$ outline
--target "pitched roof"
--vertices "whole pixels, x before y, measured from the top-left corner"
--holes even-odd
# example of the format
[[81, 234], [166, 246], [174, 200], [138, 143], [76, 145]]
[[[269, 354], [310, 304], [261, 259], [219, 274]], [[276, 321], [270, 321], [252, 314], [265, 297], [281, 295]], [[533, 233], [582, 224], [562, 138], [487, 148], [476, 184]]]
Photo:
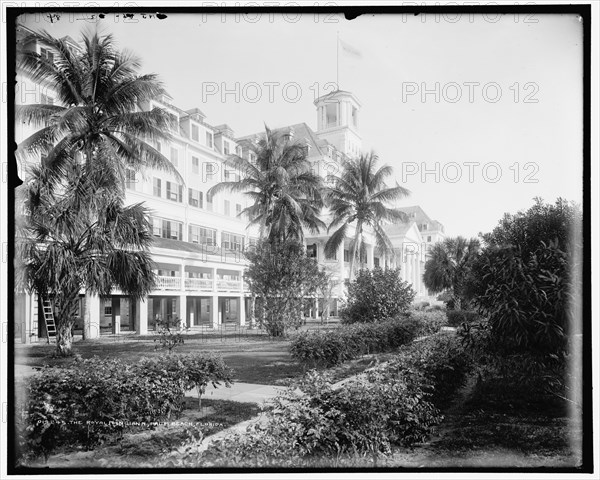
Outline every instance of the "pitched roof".
[[[329, 144], [326, 140], [319, 139], [314, 131], [304, 122], [296, 124], [272, 129], [271, 130], [278, 133], [286, 133], [293, 129], [293, 141], [304, 142], [310, 146], [309, 157], [326, 154], [326, 149]], [[251, 141], [256, 137], [264, 136], [264, 132], [260, 132], [260, 133], [244, 136], [237, 139], [238, 142]]]

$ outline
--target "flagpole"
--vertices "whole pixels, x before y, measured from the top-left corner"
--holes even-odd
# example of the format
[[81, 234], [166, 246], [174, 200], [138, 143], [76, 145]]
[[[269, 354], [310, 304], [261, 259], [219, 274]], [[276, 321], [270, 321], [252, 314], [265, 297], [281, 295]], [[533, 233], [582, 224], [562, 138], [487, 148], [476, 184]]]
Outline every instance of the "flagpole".
[[336, 42], [336, 87], [339, 91], [339, 31], [337, 31]]

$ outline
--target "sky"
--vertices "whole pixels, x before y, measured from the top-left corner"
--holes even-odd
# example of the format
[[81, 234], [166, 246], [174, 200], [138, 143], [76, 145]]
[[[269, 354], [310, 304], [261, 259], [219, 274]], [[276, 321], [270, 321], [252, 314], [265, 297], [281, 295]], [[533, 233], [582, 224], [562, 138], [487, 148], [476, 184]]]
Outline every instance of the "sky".
[[[170, 14], [162, 20], [154, 16], [126, 18], [108, 13], [104, 19], [70, 12], [53, 19], [32, 15], [20, 19], [24, 25], [59, 36], [70, 35], [77, 41], [85, 28], [113, 35], [119, 48], [130, 49], [142, 59], [141, 73], [157, 73], [178, 108], [201, 108], [209, 125], [228, 124], [238, 137], [260, 132], [265, 124], [274, 128], [305, 122], [316, 131], [315, 99], [338, 86], [355, 94], [360, 101], [359, 126], [364, 152], [374, 151], [383, 163], [393, 166], [394, 174], [388, 183], [397, 182], [411, 191], [410, 196], [398, 202], [397, 206], [420, 205], [430, 217], [443, 223], [447, 235], [470, 237], [492, 230], [504, 213], [528, 209], [536, 196], [553, 203], [558, 196], [582, 203], [582, 91], [582, 25], [575, 15], [493, 15], [364, 15], [352, 20], [332, 14], [191, 14]], [[353, 53], [338, 47], [338, 36]]]

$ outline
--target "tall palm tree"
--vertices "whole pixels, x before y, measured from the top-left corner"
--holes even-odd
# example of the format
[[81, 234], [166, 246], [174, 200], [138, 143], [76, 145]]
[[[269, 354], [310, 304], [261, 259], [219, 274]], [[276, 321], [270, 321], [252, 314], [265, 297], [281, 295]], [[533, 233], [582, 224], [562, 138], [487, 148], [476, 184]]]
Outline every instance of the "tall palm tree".
[[[15, 111], [17, 120], [40, 128], [18, 146], [16, 157], [23, 160], [43, 158], [37, 178], [44, 183], [43, 191], [50, 196], [65, 186], [63, 180], [73, 166], [71, 160], [76, 159], [87, 167], [86, 175], [93, 170], [102, 172], [104, 179], [103, 187], [117, 196], [123, 196], [125, 190], [126, 168], [137, 172], [146, 167], [158, 168], [173, 173], [184, 183], [173, 164], [149, 143], [171, 138], [169, 131], [176, 126], [167, 112], [159, 108], [140, 112], [137, 107], [164, 94], [165, 90], [154, 74], [138, 75], [140, 60], [129, 52], [117, 50], [110, 35], [101, 37], [96, 33], [83, 33], [80, 49], [65, 40], [55, 38], [44, 31], [27, 35], [18, 49], [17, 70], [38, 84], [56, 90], [57, 105], [41, 104], [17, 105]], [[105, 197], [92, 190], [86, 192], [79, 190], [71, 193], [78, 196], [78, 203], [96, 202], [96, 207], [101, 209], [98, 202]], [[43, 56], [28, 48], [32, 41], [53, 53], [51, 57]], [[84, 318], [84, 339], [89, 329], [87, 314]], [[93, 224], [94, 209], [83, 209], [91, 216], [89, 220]], [[29, 208], [37, 208], [33, 202]], [[72, 208], [79, 208], [75, 202]]]
[[425, 264], [423, 278], [424, 285], [433, 293], [438, 293], [447, 290], [451, 290], [455, 309], [460, 310], [466, 301], [465, 294], [465, 282], [480, 248], [480, 243], [475, 237], [468, 240], [463, 237], [447, 237], [444, 241], [434, 244], [429, 253], [429, 258]]
[[382, 222], [404, 222], [408, 220], [405, 213], [397, 209], [386, 206], [389, 202], [408, 196], [410, 192], [397, 184], [393, 187], [388, 187], [385, 182], [386, 178], [392, 174], [392, 167], [384, 165], [377, 169], [378, 158], [373, 152], [354, 159], [347, 159], [343, 160], [340, 176], [329, 176], [328, 180], [332, 185], [327, 191], [326, 200], [332, 219], [327, 231], [337, 228], [328, 240], [325, 246], [325, 255], [333, 257], [354, 224], [354, 238], [352, 242], [352, 255], [350, 261], [350, 281], [354, 276], [354, 267], [357, 254], [362, 251], [363, 244], [363, 229], [367, 226], [371, 228], [375, 235], [377, 252], [393, 254], [393, 247], [390, 240], [383, 229]]
[[260, 137], [256, 142], [248, 144], [249, 150], [254, 153], [256, 160], [252, 161], [237, 155], [229, 155], [225, 161], [226, 166], [240, 173], [239, 181], [225, 181], [213, 186], [208, 192], [209, 196], [222, 191], [242, 192], [252, 199], [252, 204], [240, 212], [239, 216], [246, 215], [249, 219], [249, 225], [258, 225], [261, 238], [271, 242], [284, 242], [288, 240], [302, 241], [305, 227], [313, 234], [326, 226], [318, 217], [323, 204], [321, 192], [322, 186], [322, 178], [312, 172], [305, 146], [280, 132], [274, 131], [265, 126], [265, 135]]
[[114, 285], [135, 299], [143, 298], [154, 285], [153, 261], [147, 250], [153, 239], [146, 209], [140, 204], [124, 206], [122, 198], [112, 192], [112, 179], [97, 168], [91, 168], [73, 158], [63, 163], [64, 175], [62, 179], [60, 192], [53, 191], [47, 186], [45, 166], [33, 167], [28, 182], [20, 192], [22, 213], [18, 219], [16, 241], [17, 250], [16, 261], [17, 284], [30, 292], [38, 292], [52, 300], [56, 308], [57, 337], [56, 350], [59, 356], [71, 355], [73, 325], [81, 289], [103, 296], [109, 296]]
[[[62, 39], [57, 39], [44, 31], [27, 35], [18, 50], [17, 70], [39, 85], [48, 86], [56, 91], [58, 104], [39, 104], [17, 105], [15, 109], [16, 119], [40, 128], [18, 146], [17, 157], [24, 160], [43, 156], [45, 181], [52, 185], [59, 183], [71, 158], [76, 156], [90, 166], [100, 161], [106, 174], [111, 176], [115, 182], [112, 188], [124, 188], [126, 167], [138, 171], [145, 167], [159, 168], [170, 172], [181, 178], [169, 160], [148, 142], [170, 139], [169, 130], [176, 126], [168, 113], [159, 107], [148, 111], [137, 111], [139, 106], [166, 93], [155, 74], [137, 75], [141, 61], [129, 52], [116, 50], [111, 34], [100, 38], [97, 32], [83, 34], [81, 50]], [[54, 53], [51, 60], [26, 47], [33, 41]], [[107, 157], [112, 158], [112, 162], [101, 161]]]

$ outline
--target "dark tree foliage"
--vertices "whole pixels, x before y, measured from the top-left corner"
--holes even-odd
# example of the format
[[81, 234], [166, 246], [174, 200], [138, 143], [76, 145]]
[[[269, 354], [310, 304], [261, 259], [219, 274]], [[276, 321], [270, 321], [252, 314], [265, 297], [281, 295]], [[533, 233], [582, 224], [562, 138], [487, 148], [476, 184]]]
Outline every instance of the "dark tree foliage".
[[535, 203], [529, 210], [512, 215], [506, 214], [493, 232], [482, 236], [487, 245], [475, 264], [469, 286], [480, 311], [488, 317], [493, 338], [502, 346], [510, 350], [560, 354], [566, 350], [570, 327], [578, 328], [581, 321], [578, 311], [581, 304], [580, 271], [581, 245], [581, 212], [579, 207], [559, 198], [554, 205], [544, 203], [537, 198]]
[[256, 306], [258, 323], [264, 327], [270, 335], [277, 337], [284, 336], [288, 328], [301, 326], [302, 322], [302, 309], [304, 297], [314, 296], [318, 287], [319, 271], [318, 263], [313, 259], [307, 257], [304, 247], [301, 243], [293, 241], [270, 243], [266, 241], [260, 241], [255, 250], [251, 250], [246, 253], [249, 263], [245, 278], [249, 285], [251, 293], [257, 298]]
[[376, 268], [372, 270], [364, 269], [359, 271], [355, 280], [348, 284], [348, 298], [346, 307], [342, 312], [342, 319], [343, 323], [367, 322], [376, 322], [389, 319], [407, 311], [415, 296], [415, 292], [407, 282], [400, 281], [400, 269], [386, 269]]

